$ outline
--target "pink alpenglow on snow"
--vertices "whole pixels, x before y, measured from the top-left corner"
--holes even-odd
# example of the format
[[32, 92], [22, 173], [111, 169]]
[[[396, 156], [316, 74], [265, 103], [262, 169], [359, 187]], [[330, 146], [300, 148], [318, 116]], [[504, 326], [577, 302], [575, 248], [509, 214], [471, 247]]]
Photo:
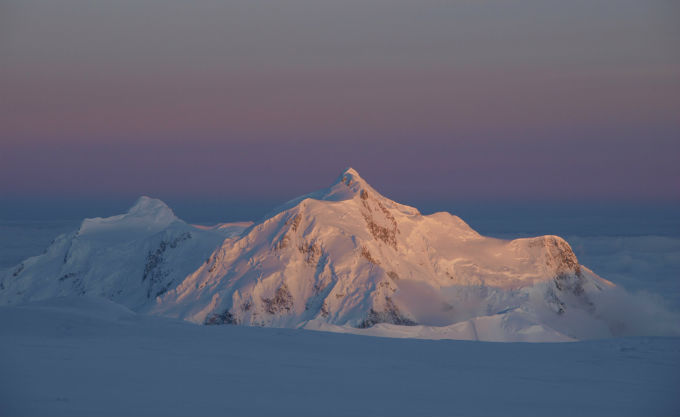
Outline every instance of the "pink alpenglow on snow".
[[210, 227], [197, 227], [181, 221], [163, 202], [143, 196], [128, 213], [108, 218], [86, 219], [78, 231], [58, 237], [43, 255], [30, 258], [0, 276], [0, 304], [14, 304], [57, 296], [80, 295], [103, 297], [140, 312], [183, 319], [199, 324], [286, 327], [391, 337], [501, 341], [556, 342], [629, 335], [680, 335], [676, 314], [653, 308], [580, 264], [568, 243], [557, 235], [505, 240], [481, 236], [458, 217], [444, 212], [428, 215], [384, 197], [350, 167], [328, 188], [307, 194], [285, 203], [256, 223], [225, 223]]

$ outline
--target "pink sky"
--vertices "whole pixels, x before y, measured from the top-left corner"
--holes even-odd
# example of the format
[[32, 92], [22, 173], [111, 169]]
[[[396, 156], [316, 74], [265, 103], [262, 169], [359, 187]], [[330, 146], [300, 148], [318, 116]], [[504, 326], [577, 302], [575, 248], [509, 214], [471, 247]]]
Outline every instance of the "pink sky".
[[327, 185], [345, 166], [353, 166], [378, 188], [403, 198], [608, 199], [672, 200], [680, 197], [680, 10], [673, 3], [659, 1], [487, 2], [333, 2], [287, 1], [282, 3], [149, 1], [96, 3], [71, 0], [57, 3], [31, 1], [5, 1], [0, 8], [1, 97], [0, 102], [0, 194], [14, 195], [130, 196], [140, 194], [204, 197], [217, 193], [246, 199], [260, 196], [289, 197]]

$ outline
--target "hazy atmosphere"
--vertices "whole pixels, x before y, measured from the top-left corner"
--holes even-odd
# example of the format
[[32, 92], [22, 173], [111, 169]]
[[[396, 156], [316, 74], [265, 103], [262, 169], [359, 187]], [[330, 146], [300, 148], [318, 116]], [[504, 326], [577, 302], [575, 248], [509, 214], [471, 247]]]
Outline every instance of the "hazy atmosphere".
[[537, 1], [533, 2], [349, 1], [224, 2], [136, 1], [106, 2], [3, 1], [0, 5], [0, 83], [0, 195], [14, 204], [36, 196], [132, 202], [141, 193], [174, 200], [218, 200], [225, 210], [236, 203], [263, 207], [324, 186], [342, 169], [351, 165], [389, 196], [412, 203], [500, 200], [667, 202], [680, 199], [680, 47], [680, 6], [669, 1]]

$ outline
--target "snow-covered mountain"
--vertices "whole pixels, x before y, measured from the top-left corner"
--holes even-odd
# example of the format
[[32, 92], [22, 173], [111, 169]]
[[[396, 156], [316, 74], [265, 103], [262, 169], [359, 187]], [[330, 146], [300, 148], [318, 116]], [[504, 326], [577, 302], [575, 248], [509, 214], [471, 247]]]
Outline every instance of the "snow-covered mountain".
[[156, 298], [177, 285], [202, 264], [217, 246], [228, 236], [241, 233], [249, 224], [222, 225], [212, 228], [203, 228], [190, 225], [177, 218], [171, 209], [162, 201], [142, 196], [127, 213], [107, 218], [84, 219], [78, 231], [57, 237], [43, 254], [30, 258], [0, 274], [0, 304], [13, 304], [57, 296], [76, 295], [93, 295], [106, 298], [138, 311], [144, 311], [155, 303]]
[[424, 214], [382, 196], [350, 167], [329, 188], [297, 198], [281, 206], [258, 223], [223, 224], [213, 227], [198, 227], [181, 222], [163, 202], [144, 197], [126, 214], [104, 219], [86, 219], [78, 231], [58, 238], [44, 254], [27, 260], [0, 276], [0, 303], [5, 304], [71, 294], [102, 296], [139, 311], [181, 318], [197, 323], [291, 327], [386, 336], [511, 341], [563, 341], [631, 333], [633, 324], [611, 312], [611, 306], [623, 292], [579, 263], [568, 243], [556, 235], [508, 241], [481, 236], [459, 218], [447, 213]]

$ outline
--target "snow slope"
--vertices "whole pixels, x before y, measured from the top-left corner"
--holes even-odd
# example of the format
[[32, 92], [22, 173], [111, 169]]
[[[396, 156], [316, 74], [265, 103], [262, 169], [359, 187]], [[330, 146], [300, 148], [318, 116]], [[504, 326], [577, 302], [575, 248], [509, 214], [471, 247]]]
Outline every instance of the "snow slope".
[[678, 415], [680, 400], [677, 394], [680, 383], [680, 338], [650, 338], [616, 339], [559, 344], [493, 343], [387, 339], [291, 329], [258, 328], [242, 326], [196, 326], [185, 322], [138, 314], [108, 301], [85, 296], [44, 301], [20, 306], [0, 306], [0, 415], [490, 415]]
[[638, 304], [626, 293], [580, 264], [567, 242], [557, 236], [503, 240], [481, 236], [459, 218], [448, 213], [420, 214], [418, 210], [385, 198], [350, 167], [328, 188], [289, 201], [255, 224], [223, 224], [213, 227], [195, 227], [180, 221], [164, 203], [144, 197], [126, 214], [105, 219], [87, 219], [76, 233], [60, 237], [43, 256], [31, 258], [0, 276], [0, 305], [73, 294], [102, 296], [139, 311], [208, 324], [234, 324], [312, 329], [395, 337], [442, 338], [499, 341], [565, 341], [626, 335], [679, 335], [677, 316], [663, 311], [640, 311], [640, 315], [619, 313], [623, 310], [636, 311]]

